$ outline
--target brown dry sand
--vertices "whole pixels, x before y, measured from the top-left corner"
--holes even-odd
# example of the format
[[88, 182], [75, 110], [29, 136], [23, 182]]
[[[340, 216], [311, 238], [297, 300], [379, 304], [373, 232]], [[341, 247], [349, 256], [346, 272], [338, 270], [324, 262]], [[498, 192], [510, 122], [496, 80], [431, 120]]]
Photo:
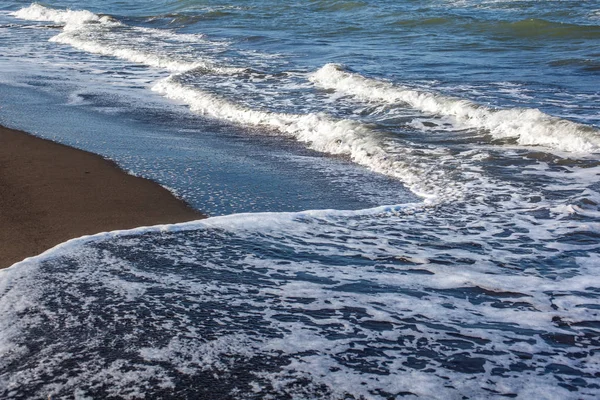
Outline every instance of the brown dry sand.
[[152, 181], [127, 174], [114, 163], [94, 154], [35, 137], [23, 132], [0, 127], [0, 268], [7, 267], [27, 257], [36, 255], [71, 238], [107, 231], [168, 223], [174, 223], [200, 219], [204, 216], [173, 196], [169, 191]]

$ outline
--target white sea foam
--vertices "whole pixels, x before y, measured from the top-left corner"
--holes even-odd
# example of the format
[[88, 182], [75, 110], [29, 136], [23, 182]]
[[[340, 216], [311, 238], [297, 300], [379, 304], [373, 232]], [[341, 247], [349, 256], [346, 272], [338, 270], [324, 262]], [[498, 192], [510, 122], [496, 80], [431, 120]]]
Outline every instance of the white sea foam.
[[[410, 236], [435, 236], [430, 244], [450, 243], [440, 237], [449, 228], [410, 207], [399, 206], [354, 212], [320, 211], [234, 215], [176, 225], [155, 227], [79, 238], [0, 273], [0, 365], [10, 362], [25, 366], [11, 376], [0, 376], [0, 384], [17, 392], [24, 386], [41, 397], [81, 390], [85, 393], [109, 387], [112, 395], [151, 398], [158, 388], [176, 388], [182, 377], [231, 376], [250, 359], [253, 373], [245, 377], [262, 398], [275, 397], [328, 398], [365, 397], [386, 398], [385, 393], [411, 392], [423, 397], [483, 397], [491, 392], [529, 396], [532, 392], [543, 393], [543, 398], [594, 398], [592, 387], [573, 392], [556, 386], [557, 379], [582, 379], [592, 382], [600, 367], [593, 357], [592, 330], [575, 324], [596, 319], [599, 299], [582, 293], [598, 278], [598, 271], [592, 268], [556, 277], [518, 269], [519, 259], [514, 259], [510, 268], [499, 268], [493, 259], [500, 254], [471, 252], [454, 245], [436, 252], [421, 239], [411, 241]], [[24, 336], [42, 325], [56, 333], [35, 338], [45, 344], [33, 355]], [[79, 359], [78, 374], [46, 383], [42, 377], [63, 375], [65, 361]], [[478, 232], [454, 240], [477, 241]], [[519, 247], [509, 236], [500, 244]], [[519, 260], [532, 262], [542, 255], [536, 254]], [[123, 351], [109, 353], [106, 346], [119, 347]], [[378, 218], [379, 213], [392, 210], [388, 218]], [[567, 371], [546, 372], [559, 365]], [[230, 387], [238, 388], [236, 379], [228, 379]], [[75, 337], [79, 346], [69, 347]], [[556, 321], [574, 324], [567, 328]], [[494, 368], [507, 373], [489, 373]], [[39, 363], [27, 362], [33, 356]]]
[[216, 72], [229, 72], [230, 69], [215, 67], [213, 63], [206, 61], [187, 62], [183, 60], [178, 60], [171, 57], [161, 55], [156, 53], [143, 51], [121, 45], [118, 43], [104, 43], [74, 35], [71, 31], [66, 31], [50, 39], [51, 41], [69, 45], [81, 50], [106, 56], [111, 56], [157, 68], [165, 69], [171, 71], [184, 71], [199, 68]]
[[[35, 3], [27, 7], [23, 8], [11, 14], [18, 18], [26, 20], [41, 21], [53, 22], [59, 24], [73, 24], [78, 25], [93, 22], [101, 22], [102, 18], [96, 14], [86, 10], [60, 10], [49, 8], [37, 3]], [[104, 21], [108, 21], [105, 18]]]
[[353, 96], [361, 100], [406, 105], [428, 114], [451, 117], [462, 127], [483, 130], [497, 139], [514, 138], [522, 145], [541, 145], [564, 151], [587, 153], [600, 151], [600, 132], [595, 128], [550, 116], [536, 109], [513, 109], [497, 110], [466, 100], [443, 95], [438, 93], [417, 90], [383, 81], [372, 79], [344, 70], [341, 66], [334, 64], [327, 64], [311, 75], [310, 80], [317, 86]]

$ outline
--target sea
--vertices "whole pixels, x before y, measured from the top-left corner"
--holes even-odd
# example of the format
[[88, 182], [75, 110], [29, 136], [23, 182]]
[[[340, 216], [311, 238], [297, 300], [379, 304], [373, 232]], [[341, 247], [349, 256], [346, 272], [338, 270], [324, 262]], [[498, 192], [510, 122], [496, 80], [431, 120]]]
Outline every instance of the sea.
[[600, 1], [553, 0], [296, 0], [61, 0], [44, 2], [0, 1], [0, 124], [106, 156], [131, 174], [153, 179], [211, 218], [198, 221], [78, 237], [0, 272], [0, 399], [596, 399], [600, 397]]

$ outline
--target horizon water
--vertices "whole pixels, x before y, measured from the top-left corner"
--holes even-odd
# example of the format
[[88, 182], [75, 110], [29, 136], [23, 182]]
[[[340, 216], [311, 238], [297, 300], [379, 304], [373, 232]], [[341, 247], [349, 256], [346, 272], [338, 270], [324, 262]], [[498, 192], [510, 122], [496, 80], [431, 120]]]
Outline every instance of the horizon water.
[[594, 399], [600, 396], [600, 4], [596, 1], [438, 0], [393, 2], [388, 0], [275, 2], [266, 0], [52, 1], [41, 3], [8, 0], [0, 4], [0, 123], [108, 157], [132, 174], [153, 179], [210, 217], [201, 221], [107, 233], [75, 239], [0, 272], [0, 398], [373, 399], [454, 399], [479, 398]]

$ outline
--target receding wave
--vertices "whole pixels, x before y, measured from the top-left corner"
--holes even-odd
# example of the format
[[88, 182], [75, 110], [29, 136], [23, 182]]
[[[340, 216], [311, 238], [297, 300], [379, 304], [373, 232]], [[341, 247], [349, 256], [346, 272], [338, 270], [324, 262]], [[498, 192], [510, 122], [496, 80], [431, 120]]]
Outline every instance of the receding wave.
[[417, 19], [405, 19], [399, 20], [393, 23], [393, 25], [401, 26], [406, 27], [424, 27], [431, 26], [444, 25], [449, 24], [455, 22], [454, 18], [442, 17], [431, 17], [433, 18]]
[[[371, 126], [356, 120], [335, 118], [325, 113], [285, 113], [260, 109], [202, 89], [194, 85], [193, 73], [184, 73], [171, 76], [158, 82], [152, 89], [166, 97], [188, 105], [192, 112], [205, 116], [245, 127], [256, 127], [292, 138], [319, 152], [334, 155], [341, 155], [370, 170], [399, 180], [413, 193], [425, 199], [426, 205], [464, 201], [482, 187], [489, 188], [489, 193], [519, 191], [484, 175], [474, 164], [479, 158], [489, 156], [476, 150], [459, 155], [442, 146], [423, 146], [410, 142], [405, 142], [393, 136], [377, 130]], [[487, 196], [477, 195], [480, 199]]]
[[548, 115], [536, 109], [494, 109], [463, 99], [447, 96], [437, 93], [417, 90], [383, 81], [368, 78], [348, 71], [336, 64], [327, 64], [312, 75], [310, 79], [314, 84], [322, 88], [333, 90], [353, 96], [361, 100], [406, 105], [425, 113], [450, 117], [461, 127], [483, 130], [496, 139], [515, 138], [520, 145], [541, 145], [564, 151], [589, 153], [600, 151], [600, 132], [595, 128]]
[[[247, 214], [213, 218], [187, 224], [100, 235], [72, 240], [42, 255], [0, 273], [0, 368], [7, 372], [0, 376], [0, 393], [11, 398], [70, 397], [72, 393], [93, 398], [215, 398], [212, 387], [218, 387], [218, 398], [388, 399], [390, 393], [410, 393], [419, 398], [531, 398], [592, 399], [596, 393], [598, 326], [594, 321], [600, 301], [590, 288], [598, 279], [598, 256], [582, 257], [582, 252], [556, 250], [542, 254], [524, 250], [513, 236], [497, 236], [497, 215], [481, 215], [469, 220], [469, 229], [451, 229], [448, 221], [401, 208], [385, 218], [345, 215], [341, 218], [322, 212]], [[552, 274], [557, 259], [578, 261], [577, 273], [569, 265]], [[491, 243], [495, 251], [480, 251]]]

